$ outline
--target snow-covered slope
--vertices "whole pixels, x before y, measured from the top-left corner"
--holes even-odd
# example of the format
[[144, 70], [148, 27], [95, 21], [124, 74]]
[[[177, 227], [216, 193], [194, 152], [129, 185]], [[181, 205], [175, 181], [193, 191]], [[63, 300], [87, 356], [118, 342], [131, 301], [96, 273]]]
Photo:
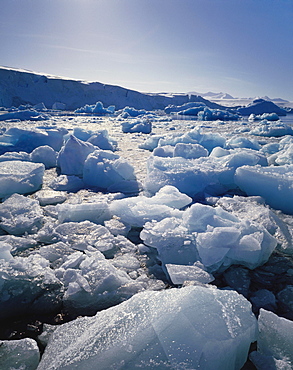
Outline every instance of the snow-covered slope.
[[20, 69], [16, 69], [5, 67], [0, 67], [0, 106], [7, 107], [15, 106], [17, 107], [22, 104], [29, 104], [34, 105], [43, 102], [47, 108], [51, 108], [56, 101], [65, 104], [67, 110], [74, 110], [86, 104], [93, 104], [101, 100], [105, 106], [115, 105], [116, 109], [120, 109], [129, 106], [139, 109], [143, 108], [148, 110], [159, 109], [164, 109], [168, 104], [181, 105], [190, 101], [201, 101], [211, 108], [223, 108], [219, 105], [208, 101], [196, 95], [184, 94], [145, 94], [132, 90], [117, 86], [103, 84], [99, 82], [90, 82], [37, 73]]

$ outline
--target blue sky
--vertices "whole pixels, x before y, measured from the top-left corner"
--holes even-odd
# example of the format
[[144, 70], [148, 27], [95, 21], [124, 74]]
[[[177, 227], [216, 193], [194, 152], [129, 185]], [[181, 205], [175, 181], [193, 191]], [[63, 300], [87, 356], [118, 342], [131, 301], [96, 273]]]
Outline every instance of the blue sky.
[[279, 97], [293, 101], [293, 0], [0, 0], [0, 65], [25, 69], [67, 77], [118, 85], [128, 88], [146, 92], [187, 92], [191, 91], [204, 92], [227, 92], [236, 97], [262, 96]]

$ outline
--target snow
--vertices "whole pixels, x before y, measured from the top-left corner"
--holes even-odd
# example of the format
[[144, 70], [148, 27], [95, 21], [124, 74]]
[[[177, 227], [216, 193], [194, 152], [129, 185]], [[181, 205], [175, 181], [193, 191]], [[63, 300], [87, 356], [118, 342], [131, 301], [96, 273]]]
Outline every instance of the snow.
[[85, 317], [61, 326], [53, 332], [39, 366], [39, 370], [51, 368], [79, 367], [94, 369], [99, 363], [99, 369], [110, 369], [142, 367], [161, 368], [159, 369], [171, 368], [232, 369], [241, 368], [246, 359], [250, 343], [256, 339], [256, 320], [251, 313], [249, 303], [240, 295], [231, 291], [224, 291], [199, 287], [187, 287], [180, 289], [172, 289], [159, 292], [146, 292], [137, 294], [127, 301], [119, 305], [99, 313], [93, 317]]

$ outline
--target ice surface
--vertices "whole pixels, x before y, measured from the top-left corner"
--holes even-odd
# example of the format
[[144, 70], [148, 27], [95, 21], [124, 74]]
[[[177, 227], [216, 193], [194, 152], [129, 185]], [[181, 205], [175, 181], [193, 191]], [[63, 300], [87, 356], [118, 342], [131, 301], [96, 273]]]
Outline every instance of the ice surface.
[[282, 166], [271, 166], [267, 167], [253, 166], [254, 167], [244, 166], [237, 169], [235, 175], [235, 182], [239, 187], [242, 190], [248, 195], [260, 195], [265, 199], [266, 203], [275, 209], [281, 209], [284, 213], [293, 214], [293, 165], [286, 165]]
[[9, 370], [17, 370], [15, 369], [24, 370], [36, 370], [40, 359], [40, 355], [38, 346], [36, 341], [30, 338], [25, 338], [18, 340], [6, 340], [0, 341], [0, 364], [2, 369]]
[[43, 212], [37, 200], [30, 199], [24, 196], [16, 193], [12, 195], [2, 203], [0, 205], [0, 219], [1, 217], [0, 227], [8, 233], [15, 235], [21, 235], [25, 233], [33, 234], [37, 232], [42, 225], [43, 221]]
[[159, 222], [152, 222], [146, 223], [140, 235], [145, 244], [157, 248], [159, 257], [164, 264], [173, 264], [190, 265], [199, 260], [210, 272], [227, 269], [232, 264], [241, 264], [250, 268], [254, 268], [266, 262], [272, 252], [278, 243], [275, 238], [271, 236], [263, 226], [244, 218], [240, 219], [219, 207], [214, 207], [198, 204], [194, 204], [183, 212], [182, 219], [176, 218], [165, 218]]
[[14, 193], [24, 194], [34, 192], [40, 188], [42, 184], [45, 167], [43, 164], [20, 161], [16, 160], [17, 161], [10, 161], [0, 162], [0, 198], [8, 196]]
[[[257, 367], [257, 368], [264, 369], [292, 369], [293, 363], [293, 349], [292, 345], [293, 339], [293, 322], [284, 318], [279, 317], [274, 313], [261, 309], [258, 320], [259, 334], [257, 342], [257, 353], [253, 352], [250, 357]], [[270, 365], [275, 363], [275, 367]], [[259, 363], [262, 367], [258, 367]]]
[[0, 115], [0, 121], [9, 120], [15, 120], [15, 119], [24, 121], [25, 120], [40, 121], [48, 119], [50, 117], [46, 114], [40, 114], [37, 110], [31, 109], [29, 110], [24, 110], [6, 113]]
[[235, 292], [204, 288], [196, 286], [179, 289], [171, 289], [159, 292], [146, 292], [137, 294], [127, 301], [119, 305], [98, 313], [94, 317], [80, 318], [70, 323], [62, 325], [55, 330], [50, 339], [39, 366], [38, 370], [54, 368], [63, 369], [76, 367], [89, 369], [96, 369], [98, 363], [100, 369], [129, 369], [138, 367], [168, 369], [166, 368], [203, 369], [240, 369], [245, 363], [250, 344], [256, 339], [256, 320], [252, 314], [249, 302], [242, 296]]

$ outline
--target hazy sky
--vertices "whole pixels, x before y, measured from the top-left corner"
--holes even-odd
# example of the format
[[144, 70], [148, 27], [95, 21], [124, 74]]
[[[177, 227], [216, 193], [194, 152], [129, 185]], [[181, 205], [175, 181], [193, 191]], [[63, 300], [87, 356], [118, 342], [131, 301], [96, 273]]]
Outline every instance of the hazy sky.
[[280, 97], [293, 101], [293, 0], [0, 0], [0, 65], [27, 69], [39, 72], [117, 85], [145, 92], [187, 92], [191, 91], [204, 92], [227, 92], [237, 97], [261, 96]]

